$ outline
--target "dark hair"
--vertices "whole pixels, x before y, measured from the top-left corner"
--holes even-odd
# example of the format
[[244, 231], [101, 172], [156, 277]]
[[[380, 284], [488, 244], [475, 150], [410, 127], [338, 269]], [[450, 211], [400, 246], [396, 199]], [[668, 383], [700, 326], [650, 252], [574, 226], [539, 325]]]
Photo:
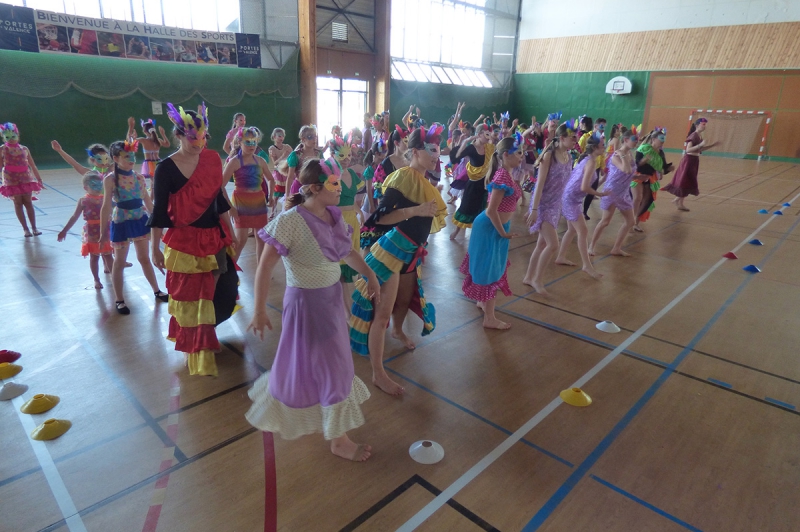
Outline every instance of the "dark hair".
[[[172, 132], [174, 137], [176, 138], [181, 136], [185, 136], [185, 132], [182, 126], [178, 126], [180, 125], [174, 123]], [[197, 120], [200, 116], [196, 111], [190, 110], [186, 110], [185, 113], [192, 118], [192, 120], [195, 124], [199, 122]], [[206, 130], [206, 138], [210, 139], [211, 137]], [[241, 114], [240, 112], [236, 114]]]
[[585, 158], [591, 155], [595, 148], [599, 147], [601, 143], [600, 138], [592, 134], [587, 140], [586, 147], [576, 162], [576, 164], [581, 162]]
[[700, 124], [701, 123], [707, 123], [707, 119], [706, 119], [702, 117], [694, 121], [691, 126], [689, 132], [687, 136], [690, 135], [696, 131], [696, 126]]
[[608, 121], [604, 118], [599, 118], [596, 120], [596, 124], [606, 124], [607, 122]]
[[[388, 146], [387, 157], [394, 154], [395, 148], [395, 143], [402, 142], [402, 138], [399, 131], [398, 132], [396, 128], [391, 134], [389, 138]], [[404, 132], [407, 130], [403, 130]]]
[[[491, 158], [490, 166], [485, 178], [485, 185], [493, 181], [495, 174], [501, 165], [500, 159], [502, 154], [507, 152], [514, 146], [515, 138], [513, 137], [505, 137], [497, 143], [496, 149]], [[518, 147], [522, 149], [522, 146]]]
[[570, 136], [566, 123], [561, 123], [556, 129], [555, 133], [541, 153], [534, 164], [534, 166], [539, 166], [544, 157], [548, 152], [552, 152], [559, 146], [561, 138], [565, 138]]
[[614, 138], [616, 134], [620, 132], [620, 128], [625, 126], [621, 126], [618, 124], [614, 124], [611, 129], [610, 132], [610, 139]]
[[[320, 176], [325, 174], [322, 170], [322, 161], [319, 159], [307, 159], [301, 167], [297, 180], [303, 185], [309, 185], [322, 184], [320, 181]], [[302, 191], [288, 197], [285, 202], [287, 210], [303, 203], [312, 194], [309, 192], [304, 193]]]
[[[110, 152], [109, 153], [112, 158], [119, 156], [124, 150], [125, 142], [123, 141], [114, 141], [109, 147]], [[118, 167], [116, 162], [114, 160], [113, 175], [115, 187], [118, 187]]]
[[623, 142], [630, 138], [635, 136], [634, 132], [631, 130], [627, 130], [627, 129], [622, 133], [621, 138]]
[[587, 116], [584, 116], [580, 119], [579, 126], [586, 126], [585, 130], [582, 129], [582, 131], [587, 132], [592, 130], [593, 128], [593, 121], [591, 117]]
[[103, 145], [98, 143], [94, 143], [87, 148], [87, 152], [90, 156], [94, 156], [99, 154], [104, 153], [108, 154], [108, 148]]
[[423, 139], [422, 134], [422, 127], [411, 132], [408, 138], [408, 147], [409, 151], [412, 149], [416, 149], [420, 150], [425, 149], [425, 143], [428, 143], [440, 145], [441, 141], [441, 136], [437, 135]]

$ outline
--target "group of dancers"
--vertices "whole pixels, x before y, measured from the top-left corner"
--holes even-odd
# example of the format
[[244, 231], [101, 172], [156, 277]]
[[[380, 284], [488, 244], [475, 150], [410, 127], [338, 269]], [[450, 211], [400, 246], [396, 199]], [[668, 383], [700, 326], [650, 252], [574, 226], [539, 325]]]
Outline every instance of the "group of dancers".
[[[184, 354], [191, 375], [217, 375], [215, 353], [220, 349], [214, 328], [237, 311], [238, 261], [251, 230], [256, 233], [255, 309], [248, 329], [261, 336], [272, 327], [266, 308], [274, 267], [282, 259], [286, 273], [281, 335], [271, 371], [259, 378], [249, 393], [254, 402], [246, 417], [255, 427], [291, 438], [321, 431], [336, 455], [355, 461], [367, 460], [372, 447], [351, 441], [346, 433], [365, 423], [360, 407], [371, 392], [355, 374], [351, 351], [370, 358], [373, 385], [390, 395], [400, 395], [405, 390], [388, 376], [383, 365], [386, 328], [410, 350], [415, 347], [402, 328], [409, 309], [423, 320], [422, 336], [432, 333], [436, 325], [435, 307], [424, 296], [421, 271], [430, 235], [446, 227], [447, 204], [461, 200], [453, 216], [452, 240], [469, 227], [469, 248], [461, 264], [464, 294], [482, 308], [484, 328], [509, 329], [495, 314], [496, 292], [511, 295], [507, 277], [511, 217], [530, 190], [527, 224], [539, 236], [523, 281], [544, 295], [543, 273], [552, 261], [571, 265], [565, 255], [576, 234], [584, 272], [599, 280], [591, 262], [599, 239], [617, 209], [624, 219], [610, 254], [628, 256], [621, 246], [627, 234], [649, 218], [662, 177], [673, 169], [662, 152], [667, 130], [656, 127], [641, 139], [637, 127], [613, 126], [606, 146], [605, 120], [586, 117], [561, 122], [561, 113], [550, 114], [544, 124], [511, 122], [508, 113], [464, 123], [461, 103], [447, 125], [426, 123], [415, 106], [392, 128], [388, 112], [365, 116], [364, 128], [343, 133], [335, 127], [330, 142], [320, 148], [315, 125], [302, 126], [297, 147], [286, 145], [286, 131], [276, 127], [267, 150], [261, 149], [262, 131], [246, 125], [245, 115], [237, 113], [224, 143], [225, 161], [208, 146], [208, 114], [204, 104], [195, 111], [167, 105], [177, 152], [159, 160], [159, 148], [170, 146], [165, 131], [152, 120], [141, 121], [143, 137], [136, 137], [132, 118], [124, 140], [106, 146], [95, 143], [87, 148], [89, 167], [82, 166], [53, 140], [52, 147], [82, 176], [85, 193], [58, 238], [60, 242], [82, 214], [84, 221], [82, 254], [89, 257], [96, 288], [100, 289], [99, 260], [111, 274], [119, 314], [130, 314], [123, 292], [123, 271], [131, 242], [156, 300], [167, 302], [171, 316], [168, 336]], [[44, 186], [28, 149], [21, 145], [16, 125], [2, 124], [3, 193], [12, 199], [26, 238], [38, 234], [31, 200]], [[675, 177], [665, 189], [674, 194], [680, 211], [686, 195], [697, 194], [698, 154], [712, 146], [701, 137], [707, 122], [702, 118], [693, 125]], [[588, 239], [588, 207], [599, 196], [603, 216]], [[134, 170], [139, 143], [146, 155], [140, 174]], [[159, 289], [153, 266], [166, 274], [166, 293]], [[569, 226], [560, 243], [556, 229], [563, 214]], [[452, 176], [445, 203], [441, 179]], [[233, 179], [235, 189], [229, 198], [225, 186]], [[450, 158], [442, 172], [442, 155]]]

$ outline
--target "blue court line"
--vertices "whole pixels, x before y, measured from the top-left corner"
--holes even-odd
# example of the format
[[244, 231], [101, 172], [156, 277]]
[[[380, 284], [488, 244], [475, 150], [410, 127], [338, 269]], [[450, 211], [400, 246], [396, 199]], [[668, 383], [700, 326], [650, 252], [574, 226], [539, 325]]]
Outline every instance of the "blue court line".
[[792, 410], [796, 410], [796, 406], [773, 398], [767, 397], [765, 397], [765, 400], [769, 402]]
[[723, 381], [718, 380], [710, 377], [706, 379], [710, 382], [726, 388], [733, 389], [732, 385]]
[[[706, 335], [728, 308], [756, 276], [752, 274], [747, 276], [731, 295], [675, 359], [672, 363], [668, 365], [659, 377], [631, 408], [551, 497], [537, 512], [523, 529], [523, 532], [531, 532], [536, 530], [551, 516], [553, 512], [595, 464], [617, 438], [655, 394], [700, 341]], [[799, 217], [760, 262], [758, 266], [763, 266], [771, 257], [800, 223]]]
[[594, 475], [590, 475], [591, 478], [602, 485], [624, 496], [639, 504], [685, 528], [694, 532], [702, 532], [702, 530], [697, 528], [674, 516], [622, 489]]
[[53, 190], [55, 192], [77, 203], [77, 199], [72, 197], [50, 185], [51, 184], [44, 183], [47, 189]]
[[[487, 424], [501, 432], [507, 435], [512, 435], [511, 431], [497, 424], [442, 395], [398, 372], [390, 368], [386, 368], [386, 370], [407, 381], [417, 387], [452, 406], [473, 417]], [[519, 441], [533, 448], [549, 457], [554, 459], [571, 468], [574, 468], [574, 464], [543, 448], [523, 438]]]

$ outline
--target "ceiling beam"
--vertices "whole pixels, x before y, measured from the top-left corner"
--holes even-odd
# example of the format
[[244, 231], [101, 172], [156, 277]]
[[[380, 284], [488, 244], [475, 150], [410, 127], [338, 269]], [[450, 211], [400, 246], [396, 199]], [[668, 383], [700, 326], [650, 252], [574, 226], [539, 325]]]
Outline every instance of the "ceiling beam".
[[337, 8], [326, 6], [322, 6], [318, 5], [317, 8], [319, 10], [333, 12], [343, 15], [348, 15], [356, 17], [364, 18], [369, 19], [374, 19], [373, 15], [366, 14], [349, 11], [345, 9], [341, 8]]

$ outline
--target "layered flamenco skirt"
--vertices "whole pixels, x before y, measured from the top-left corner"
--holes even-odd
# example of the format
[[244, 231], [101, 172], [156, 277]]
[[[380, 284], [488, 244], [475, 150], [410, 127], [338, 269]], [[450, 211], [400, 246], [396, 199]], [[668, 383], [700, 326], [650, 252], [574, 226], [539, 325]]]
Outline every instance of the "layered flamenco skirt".
[[[426, 301], [423, 290], [421, 266], [423, 257], [426, 253], [424, 245], [417, 245], [398, 229], [393, 228], [379, 239], [372, 247], [365, 260], [367, 264], [375, 273], [381, 285], [393, 275], [415, 270], [417, 274], [417, 289], [408, 308], [423, 320], [422, 337], [430, 334], [435, 328], [435, 307]], [[369, 356], [368, 337], [370, 328], [373, 324], [375, 311], [369, 293], [367, 282], [363, 277], [356, 281], [350, 320], [350, 345], [352, 350], [364, 356]], [[385, 328], [389, 323], [375, 325]]]
[[[219, 228], [199, 228], [191, 226], [168, 229], [163, 239], [165, 246], [164, 254], [167, 271], [166, 287], [169, 293], [169, 312], [171, 316], [169, 326], [168, 339], [176, 343], [176, 350], [186, 353], [186, 361], [191, 375], [217, 375], [215, 352], [220, 349], [214, 326], [218, 323], [214, 302], [216, 283], [212, 271], [219, 269], [216, 254], [226, 246]], [[232, 268], [232, 261], [228, 260], [228, 269]]]
[[[507, 297], [512, 295], [507, 278], [507, 274], [510, 263], [508, 256], [509, 240], [500, 236], [488, 216], [483, 212], [475, 219], [467, 253], [460, 267], [460, 273], [467, 275], [462, 284], [462, 291], [470, 299], [475, 301], [484, 302], [495, 298], [497, 291], [502, 291]], [[504, 230], [508, 232], [510, 225], [510, 221], [503, 225]]]
[[487, 203], [487, 191], [483, 179], [468, 181], [464, 190], [459, 207], [453, 216], [453, 224], [462, 229], [471, 228], [478, 215], [485, 210]]
[[367, 387], [355, 374], [349, 342], [341, 284], [337, 283], [325, 288], [311, 289], [287, 287], [284, 295], [282, 321], [282, 331], [272, 370], [259, 378], [249, 392], [253, 404], [246, 414], [247, 420], [254, 426], [263, 431], [281, 434], [284, 439], [295, 439], [307, 434], [320, 433], [328, 440], [336, 438], [364, 424], [365, 420], [359, 406], [371, 396]]

